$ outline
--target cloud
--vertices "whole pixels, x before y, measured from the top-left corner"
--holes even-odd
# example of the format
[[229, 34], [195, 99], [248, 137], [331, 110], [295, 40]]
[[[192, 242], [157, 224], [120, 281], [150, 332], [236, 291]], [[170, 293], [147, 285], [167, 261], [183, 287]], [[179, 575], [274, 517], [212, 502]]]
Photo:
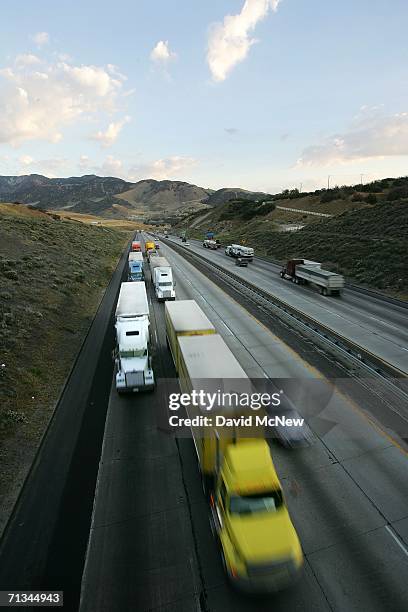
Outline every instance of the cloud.
[[65, 62], [42, 62], [41, 71], [37, 70], [37, 62], [15, 63], [13, 68], [7, 67], [0, 70], [0, 143], [6, 143], [17, 146], [24, 142], [32, 140], [44, 140], [57, 143], [62, 137], [62, 130], [77, 120], [115, 111], [118, 100], [122, 95], [123, 79], [118, 75], [113, 76], [105, 67], [89, 65], [76, 66]]
[[126, 115], [122, 120], [115, 122], [110, 123], [105, 131], [100, 131], [90, 136], [90, 139], [100, 142], [102, 147], [106, 148], [112, 145], [116, 140], [124, 125], [130, 121], [130, 117]]
[[123, 162], [120, 160], [115, 158], [109, 154], [103, 163], [100, 168], [100, 172], [102, 176], [117, 176], [123, 173]]
[[28, 155], [22, 155], [24, 156], [20, 156], [18, 160], [23, 166], [27, 166], [31, 165], [34, 161], [34, 160], [35, 159]]
[[49, 35], [48, 33], [43, 31], [44, 32], [38, 32], [31, 37], [32, 40], [39, 46], [45, 45], [45, 44], [49, 43]]
[[18, 175], [23, 175], [29, 173], [36, 173], [44, 175], [50, 178], [56, 177], [60, 173], [69, 167], [69, 161], [65, 158], [56, 158], [36, 160], [31, 155], [23, 155], [14, 160], [19, 168], [17, 172]]
[[79, 168], [81, 172], [83, 172], [87, 170], [91, 167], [91, 162], [89, 156], [85, 155], [81, 155], [80, 158], [78, 165]]
[[408, 112], [402, 112], [391, 115], [370, 114], [369, 116], [360, 118], [352, 124], [351, 128], [343, 133], [334, 134], [321, 143], [305, 148], [300, 159], [298, 160], [297, 165], [302, 166], [309, 166], [341, 164], [379, 158], [408, 155]]
[[130, 168], [128, 175], [130, 180], [134, 181], [143, 178], [152, 178], [158, 180], [175, 179], [180, 179], [180, 173], [193, 166], [198, 162], [193, 158], [185, 156], [170, 156], [170, 157], [159, 159], [151, 162], [147, 164]]
[[162, 65], [175, 58], [176, 54], [169, 49], [169, 45], [168, 41], [160, 40], [156, 45], [151, 52], [150, 56], [151, 60]]
[[228, 15], [224, 17], [223, 23], [216, 23], [210, 29], [207, 53], [207, 60], [212, 76], [215, 81], [223, 81], [236, 64], [243, 61], [246, 57], [251, 47], [257, 41], [249, 36], [250, 32], [255, 29], [257, 23], [266, 17], [270, 10], [276, 11], [280, 0], [245, 0], [244, 4], [240, 13], [236, 15]]
[[109, 154], [101, 164], [97, 164], [90, 159], [87, 155], [81, 155], [78, 164], [79, 172], [87, 173], [91, 172], [101, 176], [119, 176], [123, 178], [126, 174], [124, 171], [123, 162]]
[[227, 134], [231, 135], [235, 135], [237, 134], [239, 130], [236, 128], [230, 127], [232, 128], [224, 128], [224, 130]]
[[27, 65], [27, 66], [35, 64], [41, 63], [41, 61], [38, 57], [33, 54], [20, 54], [16, 56], [15, 60], [15, 64], [22, 66]]

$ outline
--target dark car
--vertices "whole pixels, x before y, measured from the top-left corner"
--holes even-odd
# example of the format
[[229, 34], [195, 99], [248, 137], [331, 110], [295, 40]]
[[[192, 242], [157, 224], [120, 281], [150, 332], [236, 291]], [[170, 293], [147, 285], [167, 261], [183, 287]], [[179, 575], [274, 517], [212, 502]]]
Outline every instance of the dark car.
[[[286, 421], [291, 418], [292, 422], [290, 425], [282, 422], [277, 423], [273, 428], [274, 436], [281, 444], [287, 447], [292, 447], [307, 446], [311, 444], [313, 440], [313, 434], [301, 415], [293, 408], [275, 408], [272, 410], [268, 411], [268, 415], [278, 417], [282, 420], [284, 416]], [[299, 422], [303, 419], [303, 423]]]
[[235, 261], [235, 264], [241, 267], [247, 267], [248, 265], [248, 261], [245, 259], [237, 257]]

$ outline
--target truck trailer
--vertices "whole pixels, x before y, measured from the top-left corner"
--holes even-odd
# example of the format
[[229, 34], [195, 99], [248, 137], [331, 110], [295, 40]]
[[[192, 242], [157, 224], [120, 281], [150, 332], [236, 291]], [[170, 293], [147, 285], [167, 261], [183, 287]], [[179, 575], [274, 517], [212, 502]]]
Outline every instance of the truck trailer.
[[159, 301], [171, 300], [175, 300], [176, 296], [174, 287], [176, 286], [172, 276], [172, 270], [166, 258], [158, 256], [150, 258], [149, 264], [151, 273], [152, 281], [155, 291], [156, 296]]
[[248, 261], [253, 261], [254, 255], [254, 249], [249, 247], [242, 246], [242, 245], [233, 244], [229, 245], [225, 249], [225, 254], [231, 257], [236, 258], [240, 258], [244, 259]]
[[176, 370], [178, 373], [180, 356], [178, 345], [178, 338], [183, 336], [208, 335], [217, 333], [214, 326], [194, 300], [179, 300], [172, 302], [166, 302], [165, 307], [166, 335], [166, 340], [172, 355]]
[[151, 364], [149, 327], [149, 311], [145, 282], [123, 282], [121, 286], [115, 314], [116, 344], [115, 355], [116, 377], [116, 388], [118, 392], [135, 392], [141, 390], [152, 390], [154, 386], [154, 376]]
[[340, 295], [345, 283], [342, 275], [322, 269], [321, 263], [303, 259], [292, 259], [283, 267], [280, 273], [281, 278], [290, 280], [296, 284], [311, 284], [319, 288], [321, 295]]
[[[254, 592], [277, 591], [289, 585], [299, 576], [303, 563], [302, 549], [296, 532], [289, 515], [280, 483], [273, 464], [268, 443], [264, 439], [261, 427], [249, 427], [214, 425], [202, 426], [199, 417], [204, 415], [214, 420], [217, 414], [232, 417], [242, 414], [243, 409], [228, 405], [222, 399], [215, 407], [214, 412], [209, 412], [206, 405], [192, 404], [186, 408], [187, 415], [191, 420], [191, 430], [201, 473], [209, 497], [212, 527], [219, 541], [221, 554], [226, 573], [233, 585]], [[171, 315], [169, 306], [166, 319], [167, 338], [178, 344], [178, 349], [171, 352], [179, 356], [178, 368], [181, 392], [191, 394], [193, 390], [210, 394], [221, 388], [223, 393], [252, 392], [251, 382], [221, 337], [213, 333], [198, 335], [200, 330], [196, 329], [196, 335], [174, 335], [176, 314]]]

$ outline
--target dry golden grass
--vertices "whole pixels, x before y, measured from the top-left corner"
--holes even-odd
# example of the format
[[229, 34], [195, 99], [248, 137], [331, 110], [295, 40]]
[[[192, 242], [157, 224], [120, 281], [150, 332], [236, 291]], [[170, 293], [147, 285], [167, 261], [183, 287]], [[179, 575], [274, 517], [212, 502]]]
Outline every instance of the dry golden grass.
[[49, 211], [52, 213], [60, 216], [62, 219], [76, 221], [90, 225], [99, 225], [105, 227], [119, 229], [126, 231], [134, 231], [137, 229], [150, 230], [151, 226], [146, 225], [138, 221], [119, 219], [109, 219], [93, 215], [64, 211]]
[[44, 212], [21, 204], [5, 203], [0, 203], [0, 213], [10, 215], [21, 217], [28, 217], [46, 219], [51, 219], [51, 217]]

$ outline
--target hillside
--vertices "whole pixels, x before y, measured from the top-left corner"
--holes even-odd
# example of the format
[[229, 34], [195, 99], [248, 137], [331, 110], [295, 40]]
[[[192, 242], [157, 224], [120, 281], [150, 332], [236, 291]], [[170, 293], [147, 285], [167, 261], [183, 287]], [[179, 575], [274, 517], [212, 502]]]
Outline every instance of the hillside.
[[[342, 273], [351, 281], [408, 299], [408, 201], [408, 177], [380, 181], [362, 186], [338, 188], [305, 194], [276, 194], [267, 204], [237, 200], [224, 204], [203, 217], [192, 215], [178, 227], [190, 228], [190, 236], [202, 237], [209, 228], [216, 232], [217, 238], [224, 242], [243, 242], [254, 247], [258, 253], [282, 261], [296, 256], [320, 261], [328, 268]], [[297, 224], [305, 226], [297, 231], [281, 231]], [[332, 217], [319, 217], [301, 211], [326, 213]], [[287, 208], [296, 208], [299, 212], [288, 211]]]
[[221, 189], [217, 191], [200, 187], [186, 182], [180, 181], [146, 179], [133, 183], [113, 177], [100, 177], [93, 175], [65, 178], [49, 178], [34, 174], [23, 176], [0, 176], [0, 202], [18, 202], [49, 210], [66, 210], [78, 213], [97, 215], [107, 218], [124, 219], [128, 218], [148, 222], [149, 220], [158, 221], [162, 219], [175, 222], [186, 215], [220, 205], [234, 196], [256, 199], [260, 194], [239, 189]]
[[208, 198], [212, 191], [185, 182], [168, 180], [158, 181], [151, 179], [138, 182], [130, 189], [118, 195], [118, 199], [123, 200], [128, 206], [129, 204], [139, 212], [154, 216], [158, 213], [159, 215], [171, 213], [183, 212], [205, 208]]
[[96, 310], [101, 297], [131, 232], [58, 219], [57, 215], [45, 213], [15, 204], [0, 204], [0, 336], [1, 356], [0, 379], [0, 454], [2, 467], [0, 474], [0, 532], [17, 492], [16, 488], [23, 481], [40, 439], [52, 414], [54, 404]]

